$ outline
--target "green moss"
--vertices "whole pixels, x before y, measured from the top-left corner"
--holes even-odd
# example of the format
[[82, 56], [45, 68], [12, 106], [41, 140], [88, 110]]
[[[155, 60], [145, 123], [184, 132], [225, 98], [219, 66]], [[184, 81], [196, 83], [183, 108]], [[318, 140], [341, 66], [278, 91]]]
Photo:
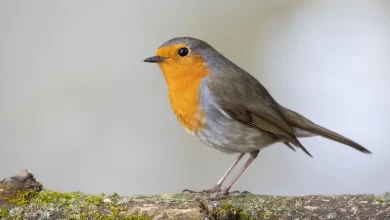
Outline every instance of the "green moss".
[[85, 220], [89, 219], [104, 220], [112, 220], [116, 219], [123, 220], [148, 220], [152, 218], [144, 215], [139, 215], [126, 213], [129, 199], [125, 197], [121, 198], [116, 192], [112, 195], [99, 194], [101, 195], [85, 194], [78, 192], [61, 193], [48, 190], [42, 190], [41, 192], [27, 191], [19, 191], [12, 193], [8, 201], [18, 206], [11, 210], [5, 209], [0, 209], [0, 219], [5, 219], [8, 217], [12, 219], [34, 218], [47, 219], [72, 219]]
[[72, 205], [70, 204], [76, 202], [80, 201], [81, 194], [78, 192], [64, 193], [60, 193], [48, 190], [46, 190], [39, 193], [39, 194], [35, 199], [33, 202], [37, 205], [47, 204], [52, 203], [56, 203], [54, 204], [62, 206], [65, 205]]
[[[77, 217], [81, 219], [85, 218], [87, 219], [91, 216], [101, 220], [110, 219], [111, 215], [113, 217], [120, 215], [119, 214], [120, 207], [115, 206], [111, 201], [109, 205], [104, 202], [104, 194], [100, 195], [90, 195], [82, 194], [79, 192], [64, 193], [60, 193], [52, 191], [43, 191], [38, 195], [34, 201], [35, 204], [41, 206], [45, 206], [49, 204], [54, 204], [59, 207], [64, 208], [67, 215]], [[107, 209], [109, 209], [109, 213], [101, 214], [97, 214]]]
[[217, 208], [213, 211], [212, 211], [210, 215], [216, 219], [222, 219], [243, 220], [250, 219], [249, 215], [246, 214], [241, 208], [235, 207], [231, 204], [226, 203], [228, 204], [223, 204], [221, 207]]
[[384, 199], [382, 198], [377, 198], [376, 201], [380, 203], [383, 203], [384, 201]]
[[6, 218], [7, 218], [9, 213], [9, 209], [0, 209], [0, 217], [1, 219]]
[[103, 202], [103, 197], [98, 195], [89, 195], [89, 196], [85, 198], [85, 202], [90, 205], [98, 206], [102, 205], [104, 201]]
[[265, 210], [264, 217], [264, 218], [268, 219], [269, 218], [272, 216], [272, 212], [268, 210], [266, 212]]
[[386, 193], [382, 195], [376, 195], [375, 197], [375, 201], [379, 203], [390, 202], [390, 193]]
[[29, 205], [30, 202], [32, 198], [36, 197], [39, 193], [40, 192], [30, 191], [16, 191], [12, 193], [10, 198], [8, 198], [8, 201], [11, 203], [15, 204], [19, 206], [25, 206]]
[[119, 197], [118, 193], [115, 192], [111, 195], [114, 197]]

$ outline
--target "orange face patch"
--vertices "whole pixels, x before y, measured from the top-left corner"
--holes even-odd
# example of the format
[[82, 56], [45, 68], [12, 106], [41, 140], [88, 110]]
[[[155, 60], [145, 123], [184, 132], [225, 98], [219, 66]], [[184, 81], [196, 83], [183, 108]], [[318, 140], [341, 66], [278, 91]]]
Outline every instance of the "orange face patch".
[[190, 51], [188, 55], [184, 57], [179, 56], [178, 52], [180, 48], [185, 47], [189, 49], [186, 45], [178, 44], [159, 48], [156, 54], [167, 59], [163, 62], [159, 63], [161, 69], [167, 82], [171, 106], [180, 123], [188, 130], [195, 133], [202, 129], [204, 124], [205, 114], [200, 108], [200, 91], [199, 91], [202, 80], [209, 75], [209, 71], [207, 65], [201, 56], [194, 54]]

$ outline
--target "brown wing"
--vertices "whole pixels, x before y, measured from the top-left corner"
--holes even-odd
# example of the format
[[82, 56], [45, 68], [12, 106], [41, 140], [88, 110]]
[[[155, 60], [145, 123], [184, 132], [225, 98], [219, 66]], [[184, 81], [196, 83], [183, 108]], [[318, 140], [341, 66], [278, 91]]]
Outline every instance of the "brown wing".
[[236, 120], [256, 128], [278, 139], [283, 140], [283, 142], [290, 143], [302, 149], [308, 156], [313, 157], [298, 140], [290, 127], [281, 115], [274, 116], [274, 114], [270, 114], [265, 111], [259, 110], [255, 113], [242, 106], [237, 105], [233, 106], [231, 104], [227, 106], [222, 103], [219, 103], [219, 107], [224, 111], [232, 118]]
[[284, 142], [290, 143], [302, 149], [307, 155], [312, 156], [297, 139], [292, 129], [277, 108], [277, 104], [266, 90], [258, 81], [248, 74], [240, 75], [226, 75], [220, 74], [213, 77], [207, 85], [214, 98], [214, 101], [218, 108], [226, 113], [232, 118], [243, 123], [256, 128]]

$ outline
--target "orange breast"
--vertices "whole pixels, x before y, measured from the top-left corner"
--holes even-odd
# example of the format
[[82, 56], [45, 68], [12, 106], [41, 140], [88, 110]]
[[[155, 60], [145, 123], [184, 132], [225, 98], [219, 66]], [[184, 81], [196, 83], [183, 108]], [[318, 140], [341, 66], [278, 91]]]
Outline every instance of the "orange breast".
[[200, 107], [200, 88], [202, 81], [208, 74], [207, 67], [197, 60], [193, 65], [189, 63], [185, 65], [177, 65], [173, 63], [174, 61], [167, 60], [160, 64], [161, 69], [164, 74], [168, 87], [170, 103], [175, 114], [182, 125], [189, 131], [195, 134], [203, 128], [205, 117], [205, 112]]

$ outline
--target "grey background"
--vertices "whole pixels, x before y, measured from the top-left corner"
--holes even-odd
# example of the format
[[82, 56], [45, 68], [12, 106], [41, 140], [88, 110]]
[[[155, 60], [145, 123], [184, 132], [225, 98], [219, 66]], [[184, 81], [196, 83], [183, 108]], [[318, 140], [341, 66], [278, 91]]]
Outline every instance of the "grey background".
[[4, 1], [0, 5], [0, 177], [7, 177], [27, 168], [49, 189], [61, 191], [81, 191], [93, 193], [148, 194], [177, 193], [186, 188], [200, 190], [212, 187], [235, 158], [207, 147], [188, 134], [178, 123], [169, 105], [165, 81], [157, 65], [141, 62], [145, 57], [153, 55], [160, 44], [173, 37], [182, 36], [197, 37], [208, 42], [233, 61], [257, 77], [280, 103], [323, 125], [357, 141], [372, 151], [373, 155], [365, 155], [343, 145], [318, 137], [301, 140], [315, 158], [308, 158], [302, 151], [293, 152], [281, 144], [277, 144], [261, 152], [256, 160], [237, 182], [233, 189], [248, 190], [254, 193], [287, 195], [361, 193], [381, 193], [389, 190], [390, 152], [390, 89], [388, 85], [390, 81], [390, 12], [389, 1], [254, 1], [210, 1], [206, 0], [188, 1], [171, 0], [157, 1], [28, 1]]

